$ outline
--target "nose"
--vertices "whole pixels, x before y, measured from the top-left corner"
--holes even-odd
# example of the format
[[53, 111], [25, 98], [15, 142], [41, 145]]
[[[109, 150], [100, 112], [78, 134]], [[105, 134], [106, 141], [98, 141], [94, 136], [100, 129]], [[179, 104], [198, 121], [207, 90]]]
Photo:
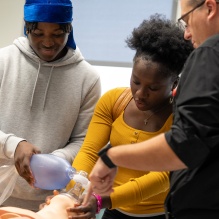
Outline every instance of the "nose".
[[187, 27], [184, 32], [184, 39], [187, 40], [191, 40], [192, 36], [192, 35], [188, 27]]
[[42, 45], [45, 47], [49, 48], [53, 46], [54, 45], [54, 41], [50, 38], [49, 37], [45, 37], [42, 42]]
[[142, 89], [138, 89], [137, 92], [136, 92], [140, 100], [141, 99], [147, 98], [149, 94], [148, 89], [149, 88], [140, 88]]

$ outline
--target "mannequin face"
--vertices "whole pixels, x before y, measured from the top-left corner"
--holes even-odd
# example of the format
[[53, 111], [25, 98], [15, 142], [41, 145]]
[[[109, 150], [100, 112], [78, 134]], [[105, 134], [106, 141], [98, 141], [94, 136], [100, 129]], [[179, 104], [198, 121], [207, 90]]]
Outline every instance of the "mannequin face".
[[61, 29], [59, 24], [53, 23], [47, 23], [39, 22], [36, 29], [32, 31], [28, 35], [28, 37], [30, 45], [38, 57], [43, 60], [49, 62], [54, 61], [62, 57], [66, 54], [66, 50], [64, 50], [66, 44], [68, 39], [68, 33], [66, 33]]

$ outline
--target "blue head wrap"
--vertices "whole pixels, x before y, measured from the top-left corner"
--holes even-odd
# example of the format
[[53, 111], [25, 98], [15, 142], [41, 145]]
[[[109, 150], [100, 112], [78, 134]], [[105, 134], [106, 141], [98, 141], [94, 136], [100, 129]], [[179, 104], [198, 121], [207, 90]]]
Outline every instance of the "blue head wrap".
[[[40, 22], [57, 23], [61, 24], [62, 23], [71, 23], [73, 19], [73, 9], [71, 0], [26, 0], [26, 2], [24, 6], [24, 20], [28, 22]], [[72, 30], [69, 35], [67, 43], [67, 46], [72, 47], [70, 48], [76, 49], [76, 46], [73, 35], [73, 30]], [[26, 30], [25, 33], [26, 35]]]

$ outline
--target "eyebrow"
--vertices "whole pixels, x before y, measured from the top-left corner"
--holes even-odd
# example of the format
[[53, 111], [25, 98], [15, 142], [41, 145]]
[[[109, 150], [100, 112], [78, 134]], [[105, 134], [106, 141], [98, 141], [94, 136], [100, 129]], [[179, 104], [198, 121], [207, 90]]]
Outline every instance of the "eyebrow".
[[[59, 28], [52, 31], [56, 32], [54, 31], [61, 31], [59, 30], [63, 31], [63, 29], [61, 28]], [[37, 27], [35, 30], [44, 31], [44, 30]]]

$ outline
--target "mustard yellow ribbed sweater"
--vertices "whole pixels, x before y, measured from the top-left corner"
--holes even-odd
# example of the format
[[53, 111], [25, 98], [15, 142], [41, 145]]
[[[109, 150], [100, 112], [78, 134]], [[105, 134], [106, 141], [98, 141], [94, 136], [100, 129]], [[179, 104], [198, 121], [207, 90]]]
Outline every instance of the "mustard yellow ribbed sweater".
[[[114, 122], [112, 118], [112, 113], [113, 107], [120, 94], [124, 91], [125, 88], [117, 88], [109, 91], [103, 95], [97, 103], [93, 117], [89, 126], [85, 140], [79, 152], [74, 161], [72, 166], [78, 170], [83, 170], [90, 173], [98, 157], [97, 155], [98, 151], [110, 141], [112, 146], [139, 142], [144, 141], [170, 129], [172, 122], [172, 114], [168, 119], [162, 128], [157, 132], [146, 132], [141, 130], [137, 130], [125, 124], [123, 120], [123, 111], [120, 115]], [[112, 207], [113, 209], [118, 208], [126, 212], [134, 214], [149, 214], [153, 213], [164, 212], [163, 204], [169, 188], [169, 172], [147, 172], [132, 170], [124, 168], [118, 168], [118, 173], [115, 179], [114, 191], [111, 195]], [[68, 187], [71, 187], [71, 183]]]

